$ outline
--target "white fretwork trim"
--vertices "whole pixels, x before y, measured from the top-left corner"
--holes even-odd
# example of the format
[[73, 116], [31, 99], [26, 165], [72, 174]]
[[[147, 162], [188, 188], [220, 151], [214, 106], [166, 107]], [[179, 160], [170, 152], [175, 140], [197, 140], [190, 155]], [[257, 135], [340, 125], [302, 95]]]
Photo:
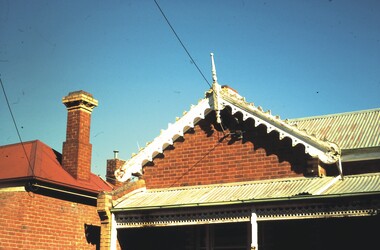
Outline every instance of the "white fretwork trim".
[[365, 216], [369, 216], [377, 214], [377, 211], [372, 209], [364, 209], [362, 210], [338, 211], [328, 211], [311, 213], [307, 213], [297, 214], [299, 213], [291, 214], [285, 214], [281, 216], [277, 215], [261, 217], [258, 221], [282, 220], [307, 219], [325, 218], [340, 217], [348, 217]]
[[153, 160], [153, 158], [164, 151], [168, 146], [173, 145], [174, 141], [180, 137], [182, 137], [189, 129], [194, 128], [198, 121], [204, 119], [207, 114], [212, 110], [208, 98], [200, 100], [197, 106], [191, 106], [191, 110], [187, 112], [173, 124], [169, 123], [167, 130], [162, 130], [160, 135], [157, 137], [137, 154], [124, 164], [119, 170], [115, 171], [115, 175], [118, 181], [123, 182], [127, 180], [131, 177], [133, 173], [138, 173], [142, 174], [142, 166], [149, 162]]
[[117, 224], [117, 228], [126, 228], [154, 226], [172, 226], [187, 225], [208, 224], [223, 223], [244, 222], [249, 221], [251, 213], [249, 209], [243, 209], [234, 211], [230, 210], [212, 211], [208, 210], [204, 210], [200, 212], [179, 212], [170, 214], [158, 213], [160, 214], [138, 215], [131, 215], [117, 214], [116, 217]]
[[[148, 214], [133, 214], [120, 212], [116, 214], [116, 228], [123, 228], [169, 226], [192, 225], [220, 223], [249, 222], [252, 220], [252, 209], [248, 207], [234, 210], [228, 209], [206, 209], [195, 211], [190, 210], [186, 211], [159, 212], [152, 212]], [[304, 219], [331, 218], [344, 217], [367, 216], [372, 216], [377, 214], [377, 208], [369, 208], [359, 205], [347, 205], [343, 206], [329, 205], [309, 205], [304, 206], [260, 208], [255, 210], [255, 220], [259, 222], [262, 221], [287, 220]]]
[[260, 107], [256, 107], [252, 104], [247, 103], [243, 97], [228, 88], [222, 88], [217, 84], [214, 85], [220, 88], [215, 95], [214, 90], [210, 89], [206, 94], [206, 98], [201, 100], [180, 118], [178, 118], [174, 124], [169, 123], [167, 130], [162, 130], [160, 135], [157, 137], [137, 154], [125, 163], [120, 169], [115, 171], [115, 176], [119, 182], [123, 182], [131, 178], [132, 174], [137, 173], [142, 174], [142, 167], [147, 163], [152, 161], [154, 157], [163, 152], [166, 148], [174, 143], [176, 139], [183, 136], [188, 130], [192, 128], [209, 113], [214, 109], [218, 112], [228, 106], [232, 110], [232, 114], [241, 113], [244, 121], [248, 119], [252, 119], [256, 127], [263, 124], [267, 129], [267, 134], [274, 130], [278, 132], [280, 141], [286, 137], [291, 139], [293, 148], [299, 144], [303, 145], [305, 149], [305, 153], [318, 158], [323, 162], [327, 164], [337, 163], [340, 155], [340, 149], [336, 144], [321, 140], [300, 130], [295, 126], [290, 124], [276, 116], [271, 115], [270, 111], [264, 112]]
[[282, 120], [277, 116], [273, 116], [270, 111], [264, 112], [260, 107], [256, 107], [251, 103], [247, 103], [243, 97], [226, 88], [222, 88], [221, 94], [223, 98], [219, 98], [220, 102], [221, 110], [228, 106], [231, 110], [232, 114], [241, 113], [243, 120], [252, 119], [255, 127], [263, 124], [266, 128], [268, 133], [272, 132], [273, 130], [278, 132], [280, 141], [286, 137], [291, 139], [293, 148], [298, 144], [303, 144], [306, 153], [314, 157], [318, 157], [321, 161], [327, 164], [335, 163], [339, 160], [340, 151], [339, 147], [333, 143], [321, 140], [309, 134], [305, 131], [299, 130], [296, 126], [288, 124], [287, 122]]

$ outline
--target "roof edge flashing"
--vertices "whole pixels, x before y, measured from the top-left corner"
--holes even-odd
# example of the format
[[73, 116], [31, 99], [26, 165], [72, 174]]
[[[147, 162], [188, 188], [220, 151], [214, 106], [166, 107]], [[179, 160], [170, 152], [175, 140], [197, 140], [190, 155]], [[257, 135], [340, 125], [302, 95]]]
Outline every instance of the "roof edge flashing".
[[379, 160], [380, 158], [380, 146], [378, 147], [365, 148], [353, 149], [342, 149], [342, 162], [349, 162], [362, 161], [375, 160]]

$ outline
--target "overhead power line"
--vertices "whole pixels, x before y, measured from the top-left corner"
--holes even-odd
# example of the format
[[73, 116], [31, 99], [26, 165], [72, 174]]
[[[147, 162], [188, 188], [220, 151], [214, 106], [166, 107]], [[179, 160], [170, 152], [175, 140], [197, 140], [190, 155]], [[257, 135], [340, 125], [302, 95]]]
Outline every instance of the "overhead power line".
[[164, 18], [169, 26], [176, 37], [177, 39], [180, 43], [182, 47], [185, 51], [189, 57], [192, 63], [194, 64], [198, 71], [209, 86], [210, 88], [212, 87], [211, 85], [198, 66], [182, 41], [169, 21], [165, 14], [156, 0], [154, 0], [154, 1], [161, 13]]
[[9, 112], [12, 118], [13, 123], [17, 133], [18, 137], [23, 149], [25, 155], [28, 163], [28, 165], [32, 173], [32, 176], [34, 176], [34, 168], [32, 167], [27, 153], [25, 147], [18, 129], [18, 127], [15, 119], [9, 102], [5, 89], [5, 88], [1, 79], [1, 75], [0, 77], [0, 82], [5, 99], [8, 107]]

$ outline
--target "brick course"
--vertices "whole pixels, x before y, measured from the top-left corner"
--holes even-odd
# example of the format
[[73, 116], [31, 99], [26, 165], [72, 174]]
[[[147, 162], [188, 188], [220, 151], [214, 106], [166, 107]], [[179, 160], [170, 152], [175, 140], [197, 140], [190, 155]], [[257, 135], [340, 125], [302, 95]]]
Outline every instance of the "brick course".
[[95, 207], [93, 206], [54, 198], [30, 192], [23, 191], [13, 192], [0, 192], [0, 225], [0, 249], [8, 250], [17, 249], [96, 249], [96, 245], [87, 242], [85, 231], [85, 225], [93, 225], [95, 228], [100, 226], [99, 218]]
[[62, 155], [63, 155], [62, 162], [63, 167], [74, 177], [81, 180], [89, 180], [91, 172], [91, 162], [92, 146], [89, 142], [91, 117], [90, 113], [78, 109], [68, 111], [67, 122], [66, 140], [63, 144], [63, 148]]
[[178, 140], [171, 146], [166, 149], [163, 154], [155, 158], [153, 162], [145, 166], [143, 177], [146, 181], [147, 188], [159, 188], [192, 185], [199, 185], [220, 183], [235, 182], [303, 176], [305, 172], [308, 157], [304, 152], [303, 147], [292, 147], [289, 140], [284, 139], [280, 141], [274, 132], [267, 134], [265, 127], [260, 126], [255, 127], [247, 121], [241, 127], [245, 132], [242, 140], [237, 140], [230, 134], [235, 132], [227, 128], [223, 133], [213, 119], [214, 115], [210, 115], [205, 119], [198, 123], [193, 130], [187, 132], [184, 137]]

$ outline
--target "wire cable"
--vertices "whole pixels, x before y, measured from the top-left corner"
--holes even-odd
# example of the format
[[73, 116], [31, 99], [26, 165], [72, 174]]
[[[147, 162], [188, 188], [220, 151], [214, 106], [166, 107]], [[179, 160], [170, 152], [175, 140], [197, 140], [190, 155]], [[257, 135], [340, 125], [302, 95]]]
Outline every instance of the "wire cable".
[[1, 79], [1, 74], [0, 76], [0, 82], [4, 96], [5, 96], [6, 104], [7, 102], [8, 109], [12, 118], [14, 126], [16, 130], [18, 137], [23, 149], [25, 155], [28, 162], [28, 165], [32, 173], [32, 176], [34, 176], [34, 168], [32, 167], [28, 156], [23, 142], [19, 131], [17, 125], [16, 121], [13, 114], [5, 89], [3, 83]]
[[175, 35], [177, 39], [180, 43], [182, 47], [185, 51], [189, 57], [191, 61], [195, 66], [200, 74], [201, 74], [203, 78], [209, 86], [210, 88], [212, 87], [211, 85], [198, 66], [191, 55], [182, 41], [176, 32], [166, 16], [156, 0], [154, 0], [154, 1], [161, 13], [164, 18], [174, 34]]

